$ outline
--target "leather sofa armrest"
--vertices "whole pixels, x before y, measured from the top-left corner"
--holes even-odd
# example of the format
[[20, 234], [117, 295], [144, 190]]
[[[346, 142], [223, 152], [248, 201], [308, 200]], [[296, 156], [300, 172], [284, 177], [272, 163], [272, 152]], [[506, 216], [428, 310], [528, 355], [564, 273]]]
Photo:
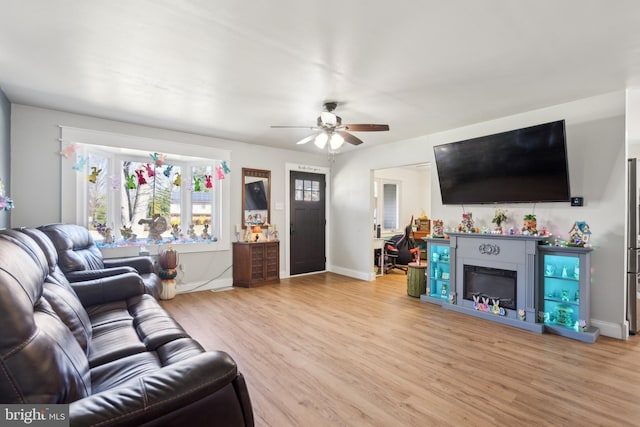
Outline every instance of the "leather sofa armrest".
[[[238, 374], [236, 365], [232, 358], [223, 351], [202, 353], [193, 357], [164, 367], [156, 372], [130, 380], [115, 388], [98, 393], [74, 402], [70, 404], [70, 425], [142, 425], [148, 423], [155, 425], [213, 425], [253, 425], [253, 420], [250, 401], [241, 401], [249, 398], [245, 391], [236, 389], [237, 383], [246, 388], [243, 381], [237, 382]], [[205, 402], [200, 409], [184, 412], [183, 408], [199, 402]], [[206, 420], [206, 424], [190, 419], [190, 415], [199, 420]], [[214, 395], [220, 391], [219, 397]]]
[[155, 273], [155, 268], [154, 263], [151, 257], [145, 256], [135, 256], [137, 257], [117, 258], [103, 259], [104, 266], [107, 268], [126, 266], [134, 268], [138, 273], [143, 274]]
[[119, 267], [115, 268], [108, 268], [93, 270], [89, 270], [73, 271], [65, 273], [66, 278], [71, 282], [75, 282], [91, 280], [107, 277], [114, 276], [127, 273], [138, 273], [135, 269], [131, 267]]
[[145, 290], [143, 281], [139, 274], [130, 272], [115, 276], [107, 277], [86, 281], [74, 282], [70, 283], [84, 307], [116, 301], [124, 300], [139, 295], [144, 294]]

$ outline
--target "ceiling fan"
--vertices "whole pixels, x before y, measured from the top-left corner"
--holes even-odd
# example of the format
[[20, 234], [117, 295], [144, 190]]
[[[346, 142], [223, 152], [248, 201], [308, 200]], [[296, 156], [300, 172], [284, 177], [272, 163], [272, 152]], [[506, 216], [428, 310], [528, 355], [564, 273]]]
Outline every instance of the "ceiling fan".
[[324, 110], [317, 119], [317, 126], [271, 126], [271, 128], [307, 128], [315, 131], [315, 133], [297, 142], [298, 145], [305, 144], [313, 140], [316, 146], [322, 149], [329, 143], [330, 150], [337, 150], [346, 142], [355, 145], [361, 145], [363, 141], [349, 132], [389, 131], [389, 124], [342, 124], [342, 118], [333, 113], [337, 106], [337, 102], [327, 102], [323, 104]]

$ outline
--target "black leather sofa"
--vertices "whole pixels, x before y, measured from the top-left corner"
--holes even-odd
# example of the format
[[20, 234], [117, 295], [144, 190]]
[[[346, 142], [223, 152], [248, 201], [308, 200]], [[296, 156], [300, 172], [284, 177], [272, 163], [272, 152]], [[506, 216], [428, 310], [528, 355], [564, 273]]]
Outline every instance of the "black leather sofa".
[[39, 230], [26, 228], [18, 230], [0, 230], [0, 317], [3, 323], [0, 338], [0, 403], [69, 403], [70, 426], [250, 426], [254, 424], [251, 404], [246, 384], [233, 359], [223, 351], [205, 351], [145, 290], [134, 272], [70, 284], [58, 265], [57, 252], [48, 237]]
[[72, 224], [54, 223], [39, 227], [49, 238], [58, 252], [58, 264], [70, 282], [84, 281], [106, 276], [116, 275], [126, 272], [137, 272], [142, 279], [146, 292], [158, 300], [162, 290], [161, 279], [156, 273], [154, 264], [150, 257], [144, 256], [121, 258], [103, 259], [102, 254], [96, 245], [88, 229], [80, 225]]

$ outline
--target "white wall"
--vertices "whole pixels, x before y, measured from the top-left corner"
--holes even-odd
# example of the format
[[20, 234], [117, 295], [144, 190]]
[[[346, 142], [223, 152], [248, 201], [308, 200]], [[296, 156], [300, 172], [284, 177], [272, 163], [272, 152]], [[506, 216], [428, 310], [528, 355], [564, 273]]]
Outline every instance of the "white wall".
[[[13, 104], [11, 108], [11, 148], [12, 152], [11, 167], [12, 196], [16, 206], [11, 216], [11, 226], [37, 226], [48, 223], [61, 221], [62, 204], [75, 204], [75, 200], [61, 200], [61, 177], [62, 159], [60, 155], [60, 133], [59, 124], [68, 126], [176, 142], [176, 152], [180, 154], [180, 143], [231, 150], [230, 174], [225, 179], [230, 179], [231, 197], [230, 224], [241, 223], [241, 171], [242, 167], [271, 170], [271, 222], [284, 231], [285, 211], [275, 206], [284, 206], [288, 197], [285, 193], [285, 162], [293, 162], [315, 166], [328, 167], [327, 153], [311, 154], [252, 145], [181, 132], [158, 129], [35, 107]], [[178, 286], [178, 291], [185, 291], [196, 287], [213, 288], [231, 285], [232, 272], [230, 268], [232, 264], [231, 250], [182, 254], [179, 261], [184, 267], [184, 276], [180, 277], [183, 284]], [[287, 240], [281, 242], [281, 272], [285, 264], [284, 250]], [[229, 230], [231, 241], [235, 240], [233, 225]]]
[[[534, 206], [539, 225], [547, 226], [552, 233], [565, 236], [575, 220], [584, 220], [591, 226], [594, 251], [592, 256], [591, 323], [601, 328], [601, 334], [621, 338], [625, 338], [625, 243], [624, 239], [625, 221], [625, 99], [624, 92], [616, 92], [452, 130], [391, 144], [361, 149], [337, 156], [333, 169], [334, 179], [332, 207], [333, 213], [350, 212], [354, 215], [333, 215], [337, 219], [331, 232], [333, 241], [340, 236], [348, 236], [353, 245], [334, 245], [332, 262], [337, 267], [353, 270], [355, 277], [364, 277], [372, 268], [372, 257], [359, 248], [370, 246], [369, 223], [357, 219], [371, 217], [368, 213], [371, 169], [394, 167], [402, 163], [406, 157], [401, 153], [411, 153], [412, 161], [434, 163], [432, 146], [561, 119], [566, 121], [567, 145], [572, 196], [584, 196], [584, 207], [570, 207], [568, 203], [547, 203]], [[462, 207], [442, 206], [436, 168], [432, 167], [431, 218], [443, 219], [447, 228], [457, 225], [461, 220]], [[478, 226], [490, 226], [496, 206], [465, 206], [467, 211], [472, 211]], [[510, 211], [507, 226], [522, 227], [522, 215], [534, 209], [529, 205], [500, 205]]]

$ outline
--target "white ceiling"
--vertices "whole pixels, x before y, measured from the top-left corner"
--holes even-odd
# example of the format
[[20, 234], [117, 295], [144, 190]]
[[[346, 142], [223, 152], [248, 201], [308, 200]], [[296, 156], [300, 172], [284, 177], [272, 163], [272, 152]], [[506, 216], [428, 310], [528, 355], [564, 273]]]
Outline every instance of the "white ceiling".
[[281, 0], [262, 1], [204, 0], [116, 0], [99, 2], [82, 0], [0, 0], [0, 85], [11, 102], [37, 106], [252, 143], [313, 151], [313, 143], [300, 148], [295, 142], [311, 133], [303, 129], [270, 129], [270, 125], [313, 125], [325, 100], [339, 101], [337, 112], [345, 123], [389, 123], [391, 132], [356, 133], [367, 145], [396, 141], [617, 90], [640, 83], [640, 0], [548, 0], [526, 1], [502, 0], [398, 0], [394, 2]]

